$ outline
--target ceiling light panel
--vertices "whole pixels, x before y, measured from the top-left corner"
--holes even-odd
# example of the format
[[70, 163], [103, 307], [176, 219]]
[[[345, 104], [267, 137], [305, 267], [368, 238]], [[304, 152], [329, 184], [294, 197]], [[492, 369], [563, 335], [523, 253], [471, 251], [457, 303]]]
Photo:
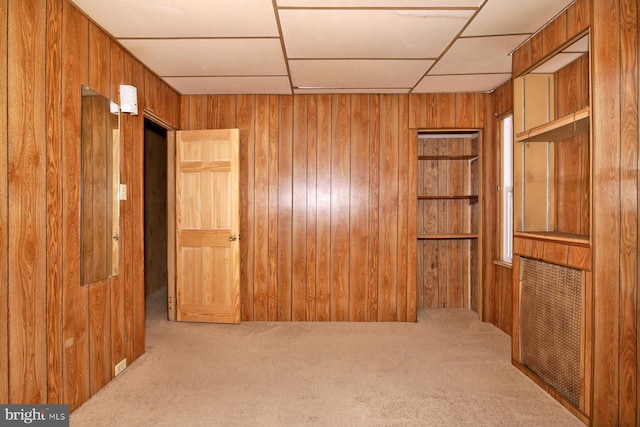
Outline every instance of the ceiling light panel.
[[124, 46], [156, 73], [162, 76], [199, 76], [286, 75], [287, 71], [279, 39], [130, 39], [120, 40]]
[[511, 78], [511, 74], [488, 74], [466, 75], [444, 76], [425, 76], [411, 93], [440, 93], [463, 92], [488, 92], [500, 86]]
[[398, 10], [280, 9], [279, 14], [286, 51], [288, 58], [437, 58], [473, 14], [473, 10], [442, 10], [406, 9]]
[[526, 39], [528, 35], [513, 35], [511, 36], [483, 37], [477, 38], [458, 39], [437, 64], [429, 72], [430, 75], [444, 74], [466, 74], [489, 73], [498, 73], [511, 72], [511, 67], [512, 57], [507, 54]]
[[223, 1], [199, 0], [110, 0], [106, 1], [86, 0], [73, 0], [74, 3], [88, 15], [92, 17], [108, 32], [116, 38], [144, 38], [193, 37], [279, 36], [272, 0], [245, 0]]
[[514, 34], [533, 33], [566, 7], [574, 0], [488, 0], [479, 13], [465, 30], [462, 36], [473, 36], [507, 34]]
[[408, 89], [414, 86], [434, 61], [428, 60], [291, 60], [289, 64], [293, 86], [300, 88], [374, 88], [403, 88]]

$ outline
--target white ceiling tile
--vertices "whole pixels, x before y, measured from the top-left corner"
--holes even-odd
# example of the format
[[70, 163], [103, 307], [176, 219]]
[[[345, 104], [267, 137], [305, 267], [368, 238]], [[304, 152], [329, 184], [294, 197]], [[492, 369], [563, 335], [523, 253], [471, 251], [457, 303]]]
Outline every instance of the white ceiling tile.
[[473, 12], [469, 10], [453, 10], [449, 11], [433, 10], [360, 10], [284, 9], [279, 12], [284, 42], [288, 58], [436, 58], [466, 23]]
[[511, 78], [511, 73], [507, 74], [484, 74], [472, 75], [440, 76], [427, 76], [422, 79], [411, 93], [437, 93], [460, 92], [488, 92], [496, 88]]
[[438, 62], [429, 73], [430, 75], [447, 74], [499, 73], [511, 72], [512, 57], [507, 54], [524, 41], [528, 37], [525, 35], [513, 35], [511, 36], [483, 37], [476, 38], [458, 39], [446, 53]]
[[587, 34], [576, 41], [565, 49], [564, 48], [564, 52], [588, 52], [589, 50], [589, 34]]
[[120, 41], [124, 46], [156, 73], [162, 76], [214, 76], [257, 75], [286, 75], [287, 71], [281, 46], [279, 39], [126, 39]]
[[288, 76], [268, 76], [266, 77], [169, 77], [164, 79], [168, 84], [184, 95], [195, 94], [292, 94]]
[[484, 0], [277, 0], [276, 2], [278, 7], [329, 7], [333, 8], [340, 7], [387, 7], [391, 8], [410, 7], [443, 7], [447, 8], [456, 7], [478, 7], [482, 4]]
[[294, 89], [294, 94], [302, 94], [327, 93], [334, 94], [338, 93], [345, 94], [383, 94], [404, 93], [408, 93], [410, 89], [404, 88], [389, 88], [381, 89], [377, 88], [373, 89], [365, 89], [343, 88], [333, 89], [329, 90], [325, 89]]
[[293, 86], [300, 88], [341, 88], [362, 89], [385, 88], [400, 88], [411, 89], [434, 61], [426, 60], [291, 60], [290, 65]]
[[500, 34], [513, 34], [532, 33], [541, 27], [574, 0], [488, 0], [479, 13], [465, 30], [463, 36], [495, 35]]
[[279, 36], [272, 0], [245, 0], [223, 1], [199, 0], [100, 0], [72, 0], [75, 4], [87, 14], [95, 18], [105, 30], [117, 38], [128, 37], [163, 37], [223, 37], [246, 36]]
[[[507, 80], [511, 70], [511, 57], [506, 56], [531, 33], [539, 28], [566, 6], [570, 0], [227, 0], [71, 0], [100, 26], [120, 42], [148, 67], [182, 93], [268, 93], [291, 94], [291, 84], [317, 89], [293, 89], [297, 93], [400, 93], [409, 91], [421, 80], [415, 91], [488, 91]], [[584, 40], [577, 49], [587, 50], [589, 40]], [[464, 28], [464, 38], [456, 39]], [[422, 79], [428, 69], [429, 76]]]
[[558, 53], [552, 57], [552, 58], [536, 68], [532, 73], [541, 73], [545, 74], [549, 73], [553, 73], [557, 71], [565, 66], [569, 64], [585, 53]]

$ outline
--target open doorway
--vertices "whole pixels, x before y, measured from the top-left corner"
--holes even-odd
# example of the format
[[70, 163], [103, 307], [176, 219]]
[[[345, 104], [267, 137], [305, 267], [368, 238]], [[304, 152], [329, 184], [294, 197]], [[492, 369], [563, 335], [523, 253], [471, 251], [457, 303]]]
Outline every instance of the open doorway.
[[145, 117], [144, 126], [144, 257], [146, 316], [156, 318], [167, 319], [168, 264], [167, 213], [167, 130]]

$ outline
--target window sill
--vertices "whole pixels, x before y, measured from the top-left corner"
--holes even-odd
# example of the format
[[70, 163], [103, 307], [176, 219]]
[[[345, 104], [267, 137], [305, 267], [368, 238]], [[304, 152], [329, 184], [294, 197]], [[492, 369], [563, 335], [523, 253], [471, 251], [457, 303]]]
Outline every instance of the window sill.
[[510, 269], [512, 269], [512, 264], [501, 260], [494, 260], [493, 263], [498, 266]]

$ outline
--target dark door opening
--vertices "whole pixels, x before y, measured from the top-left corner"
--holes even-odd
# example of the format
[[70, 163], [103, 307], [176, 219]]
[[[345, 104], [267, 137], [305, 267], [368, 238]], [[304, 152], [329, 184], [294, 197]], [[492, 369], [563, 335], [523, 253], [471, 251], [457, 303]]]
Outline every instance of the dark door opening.
[[[160, 316], [165, 320], [167, 316], [167, 290], [168, 284], [167, 249], [167, 130], [152, 121], [145, 118], [144, 127], [144, 259], [145, 281], [145, 298], [147, 302], [147, 316]], [[150, 305], [150, 300], [159, 300]]]

